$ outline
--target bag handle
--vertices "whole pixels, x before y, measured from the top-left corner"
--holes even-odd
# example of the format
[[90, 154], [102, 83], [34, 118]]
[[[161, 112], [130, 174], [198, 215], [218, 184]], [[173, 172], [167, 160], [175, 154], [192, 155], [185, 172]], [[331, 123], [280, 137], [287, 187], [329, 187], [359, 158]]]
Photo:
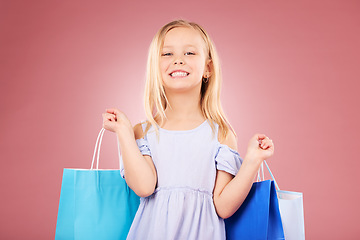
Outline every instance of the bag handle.
[[106, 129], [102, 128], [99, 133], [96, 141], [93, 157], [90, 170], [93, 170], [94, 169], [94, 165], [96, 153], [97, 153], [97, 161], [96, 168], [97, 170], [99, 166], [99, 162], [100, 150], [102, 140], [105, 130]]
[[[263, 165], [265, 162], [265, 167], [266, 165], [268, 171], [269, 171], [271, 177], [275, 184], [276, 189], [279, 190], [280, 190], [280, 189], [276, 181], [274, 176], [271, 171], [266, 161], [264, 160], [260, 167], [260, 169], [258, 171], [258, 181], [263, 181], [264, 179], [264, 169]], [[260, 175], [261, 173], [261, 177]]]
[[[99, 161], [100, 151], [102, 140], [105, 130], [106, 129], [102, 128], [99, 133], [96, 142], [93, 157], [90, 170], [94, 170], [95, 156], [97, 156], [96, 167], [95, 171], [99, 169]], [[122, 168], [122, 164], [120, 150], [120, 146], [118, 138], [117, 137], [118, 153], [119, 159], [120, 169]]]

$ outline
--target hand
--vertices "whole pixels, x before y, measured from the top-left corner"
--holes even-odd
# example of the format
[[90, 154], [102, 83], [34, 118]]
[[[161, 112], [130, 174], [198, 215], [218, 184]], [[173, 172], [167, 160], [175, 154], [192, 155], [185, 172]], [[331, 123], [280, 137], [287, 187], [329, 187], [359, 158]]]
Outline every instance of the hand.
[[117, 109], [106, 109], [106, 113], [102, 113], [103, 119], [103, 128], [110, 131], [114, 132], [118, 134], [121, 132], [131, 132], [133, 135], [133, 129], [131, 124], [129, 120], [124, 113], [120, 111]]
[[250, 140], [249, 142], [247, 151], [246, 156], [251, 159], [255, 159], [261, 161], [265, 160], [271, 157], [274, 153], [274, 145], [271, 139], [265, 135], [263, 134], [255, 134]]

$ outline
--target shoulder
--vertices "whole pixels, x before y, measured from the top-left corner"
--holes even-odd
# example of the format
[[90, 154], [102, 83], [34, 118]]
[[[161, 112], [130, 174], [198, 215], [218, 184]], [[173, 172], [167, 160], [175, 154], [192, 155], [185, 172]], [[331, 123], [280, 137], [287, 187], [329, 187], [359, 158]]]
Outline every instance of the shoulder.
[[220, 127], [219, 129], [218, 136], [218, 140], [220, 144], [226, 145], [230, 148], [236, 151], [237, 151], [237, 139], [235, 133], [229, 128], [227, 132], [226, 133], [225, 137], [221, 137], [223, 136], [222, 131], [223, 131]]
[[144, 132], [142, 127], [142, 123], [141, 122], [137, 124], [133, 127], [135, 138], [135, 139], [139, 139], [144, 137]]

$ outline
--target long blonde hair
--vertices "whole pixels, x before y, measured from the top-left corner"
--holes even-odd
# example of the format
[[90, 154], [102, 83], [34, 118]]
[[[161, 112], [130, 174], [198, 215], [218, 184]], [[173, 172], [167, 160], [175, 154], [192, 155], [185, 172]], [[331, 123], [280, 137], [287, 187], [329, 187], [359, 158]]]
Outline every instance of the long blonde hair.
[[218, 56], [216, 52], [215, 47], [206, 31], [202, 27], [195, 23], [182, 20], [175, 20], [165, 25], [157, 32], [152, 41], [149, 48], [144, 99], [145, 103], [145, 111], [147, 119], [146, 134], [152, 124], [158, 135], [158, 126], [155, 117], [159, 122], [159, 126], [161, 126], [166, 118], [165, 110], [169, 105], [162, 82], [162, 79], [159, 67], [159, 59], [161, 55], [161, 50], [164, 43], [165, 35], [172, 29], [179, 27], [186, 27], [194, 29], [199, 32], [205, 43], [207, 56], [211, 60], [210, 63], [211, 74], [206, 83], [202, 80], [200, 104], [202, 112], [205, 118], [208, 119], [214, 133], [216, 131], [213, 122], [219, 124], [219, 130], [221, 133], [221, 138], [225, 138], [229, 130], [235, 133], [228, 121], [223, 111], [220, 100], [221, 82], [222, 82], [220, 64]]

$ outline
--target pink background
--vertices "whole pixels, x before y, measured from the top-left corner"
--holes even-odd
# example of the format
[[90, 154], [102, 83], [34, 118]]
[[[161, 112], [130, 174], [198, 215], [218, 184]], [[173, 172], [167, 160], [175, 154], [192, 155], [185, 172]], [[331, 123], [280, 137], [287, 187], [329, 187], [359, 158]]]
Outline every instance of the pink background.
[[[267, 133], [275, 142], [275, 155], [269, 162], [281, 189], [304, 192], [305, 228], [307, 239], [358, 239], [360, 235], [358, 224], [359, 206], [359, 191], [357, 174], [359, 166], [359, 100], [360, 52], [359, 45], [360, 1], [354, 1], [154, 1], [48, 1], [44, 0], [26, 1], [0, 1], [0, 56], [1, 158], [0, 239], [54, 239], [63, 168], [89, 168], [96, 137], [102, 125], [102, 114], [106, 108], [116, 107], [125, 112], [134, 125], [145, 118], [142, 101], [147, 50], [153, 35], [164, 24], [174, 19], [183, 18], [200, 23], [213, 38], [222, 62], [224, 82], [222, 93], [222, 102], [228, 116], [238, 135], [239, 153], [244, 156], [248, 141], [255, 132]], [[106, 132], [103, 143], [101, 168], [118, 168], [115, 134]]]

